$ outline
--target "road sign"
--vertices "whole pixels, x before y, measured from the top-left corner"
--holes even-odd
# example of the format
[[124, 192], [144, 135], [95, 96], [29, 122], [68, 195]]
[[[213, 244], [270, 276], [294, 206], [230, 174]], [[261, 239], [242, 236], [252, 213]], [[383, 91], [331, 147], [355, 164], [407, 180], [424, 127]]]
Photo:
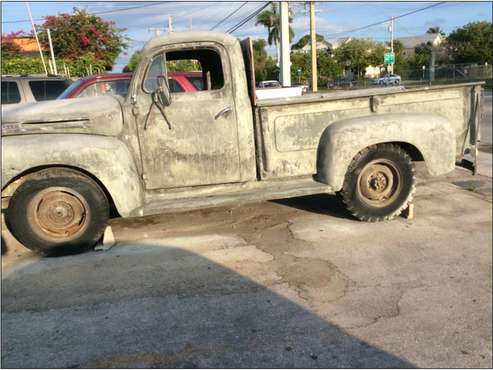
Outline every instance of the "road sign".
[[391, 65], [395, 64], [395, 54], [393, 52], [389, 52], [384, 54], [384, 64]]

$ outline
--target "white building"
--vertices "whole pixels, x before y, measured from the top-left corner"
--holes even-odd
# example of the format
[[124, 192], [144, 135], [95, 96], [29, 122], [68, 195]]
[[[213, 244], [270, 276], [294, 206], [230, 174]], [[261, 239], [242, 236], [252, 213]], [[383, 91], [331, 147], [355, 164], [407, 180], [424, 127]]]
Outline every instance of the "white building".
[[395, 38], [402, 43], [404, 48], [403, 51], [404, 56], [409, 57], [415, 55], [415, 49], [418, 45], [430, 43], [432, 47], [436, 48], [440, 46], [443, 42], [444, 38], [441, 34], [437, 33], [429, 34], [423, 34], [423, 35]]

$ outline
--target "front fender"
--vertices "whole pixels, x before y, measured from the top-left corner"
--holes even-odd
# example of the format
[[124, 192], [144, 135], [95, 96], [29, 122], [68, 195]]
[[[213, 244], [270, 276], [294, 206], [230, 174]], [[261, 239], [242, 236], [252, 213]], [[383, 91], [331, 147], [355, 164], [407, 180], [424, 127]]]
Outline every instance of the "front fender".
[[125, 144], [114, 137], [78, 134], [55, 134], [51, 135], [43, 134], [41, 135], [30, 135], [10, 136], [2, 138], [2, 190], [14, 179], [30, 170], [38, 167], [61, 166], [67, 166], [81, 169], [91, 174], [101, 182], [111, 196], [118, 211], [123, 216], [129, 216], [133, 211], [142, 206], [144, 193], [140, 178], [132, 156]]
[[335, 122], [326, 128], [322, 134], [317, 153], [317, 176], [319, 181], [327, 184], [337, 191], [342, 188], [345, 174], [350, 163], [357, 153], [368, 146], [381, 143], [398, 142], [411, 144], [419, 150], [425, 161], [429, 173], [434, 176], [442, 175], [453, 170], [455, 166], [456, 152], [456, 139], [454, 131], [449, 121], [440, 116], [426, 113], [389, 113], [348, 119]]

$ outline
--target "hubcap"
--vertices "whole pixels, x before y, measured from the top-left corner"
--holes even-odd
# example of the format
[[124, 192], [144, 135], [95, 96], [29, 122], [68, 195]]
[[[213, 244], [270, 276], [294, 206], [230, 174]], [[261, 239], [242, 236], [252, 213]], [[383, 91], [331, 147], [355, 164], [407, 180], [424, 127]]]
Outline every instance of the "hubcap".
[[77, 192], [71, 189], [59, 187], [52, 187], [38, 193], [30, 202], [28, 206], [28, 219], [33, 230], [43, 238], [54, 242], [69, 241], [74, 239], [80, 235], [87, 227], [89, 215], [89, 208], [84, 198]]
[[401, 176], [394, 163], [391, 161], [383, 159], [379, 159], [368, 163], [362, 170], [359, 176], [357, 191], [361, 199], [372, 206], [383, 207], [391, 203], [396, 198], [400, 191], [402, 185]]

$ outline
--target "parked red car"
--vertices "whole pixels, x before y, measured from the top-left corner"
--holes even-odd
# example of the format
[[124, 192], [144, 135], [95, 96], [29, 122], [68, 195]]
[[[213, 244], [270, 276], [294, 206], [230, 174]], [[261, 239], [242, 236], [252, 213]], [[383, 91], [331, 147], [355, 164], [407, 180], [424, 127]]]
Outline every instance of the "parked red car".
[[[98, 96], [108, 94], [120, 95], [124, 97], [127, 95], [132, 73], [114, 73], [104, 75], [90, 76], [80, 79], [71, 84], [57, 99], [61, 99], [81, 97]], [[169, 83], [171, 92], [191, 92], [203, 90], [202, 72], [171, 72], [169, 75]]]

